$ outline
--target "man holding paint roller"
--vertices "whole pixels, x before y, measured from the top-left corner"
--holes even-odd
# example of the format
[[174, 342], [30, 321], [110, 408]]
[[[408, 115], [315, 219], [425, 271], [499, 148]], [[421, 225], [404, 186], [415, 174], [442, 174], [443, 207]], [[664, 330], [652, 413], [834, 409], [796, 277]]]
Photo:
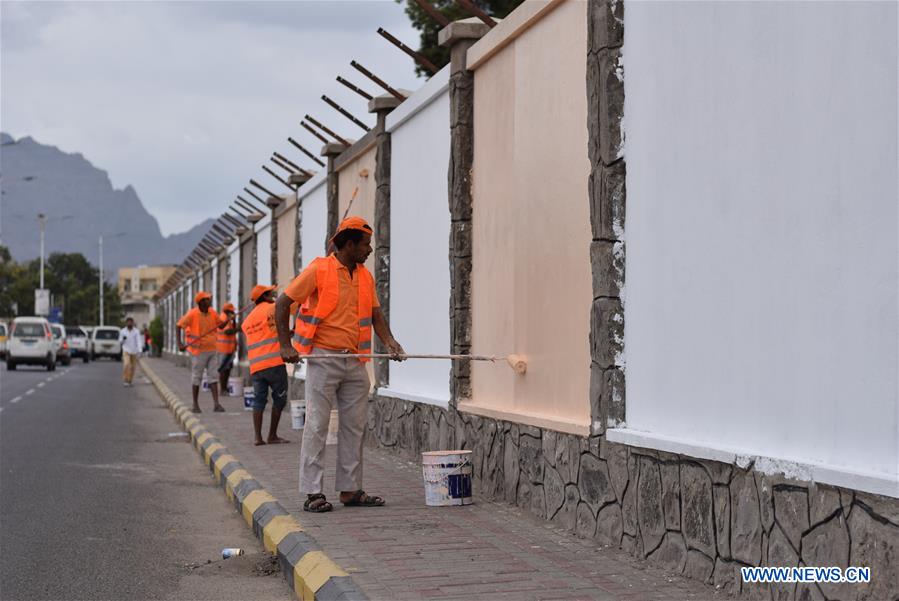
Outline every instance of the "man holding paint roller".
[[[224, 407], [219, 403], [217, 377], [215, 361], [216, 357], [216, 334], [219, 323], [218, 315], [211, 307], [211, 296], [208, 292], [200, 291], [195, 296], [196, 306], [180, 318], [176, 325], [176, 334], [179, 350], [183, 351], [188, 350], [192, 355], [191, 367], [192, 391], [193, 403], [192, 412], [197, 413], [201, 412], [198, 402], [199, 390], [204, 370], [207, 376], [214, 403], [214, 412], [225, 412]], [[182, 341], [181, 330], [185, 331], [186, 341]]]
[[[371, 241], [373, 229], [362, 217], [352, 216], [343, 220], [330, 241], [336, 250], [330, 256], [317, 258], [287, 286], [276, 302], [275, 318], [281, 357], [285, 362], [296, 363], [302, 355], [371, 353], [372, 326], [395, 360], [404, 360], [405, 351], [393, 337], [376, 297], [374, 279], [363, 264], [372, 251]], [[325, 447], [331, 408], [335, 404], [339, 412], [336, 487], [345, 506], [379, 506], [385, 503], [381, 497], [366, 494], [362, 489], [362, 445], [370, 383], [364, 363], [370, 359], [350, 357], [346, 358], [326, 358], [309, 361], [306, 380], [307, 413], [300, 458], [299, 490], [308, 493], [303, 510], [322, 513], [334, 509], [322, 492]], [[289, 330], [290, 309], [295, 302], [299, 304], [294, 333]]]
[[[246, 337], [249, 363], [254, 393], [253, 418], [256, 445], [288, 443], [289, 440], [277, 436], [277, 429], [282, 411], [286, 404], [288, 392], [288, 377], [285, 364], [280, 355], [278, 339], [274, 321], [275, 302], [274, 293], [276, 286], [255, 285], [249, 296], [256, 306], [242, 323], [241, 328]], [[272, 411], [268, 436], [267, 440], [263, 440], [261, 431], [264, 410], [268, 400], [269, 388], [272, 396]]]

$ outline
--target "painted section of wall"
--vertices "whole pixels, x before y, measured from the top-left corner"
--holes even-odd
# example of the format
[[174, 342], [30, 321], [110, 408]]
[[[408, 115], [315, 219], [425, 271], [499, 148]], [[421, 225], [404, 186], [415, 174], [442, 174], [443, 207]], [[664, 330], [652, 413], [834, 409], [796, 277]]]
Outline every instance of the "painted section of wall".
[[475, 70], [473, 202], [472, 351], [478, 354], [525, 354], [528, 358], [528, 374], [519, 377], [503, 364], [477, 363], [472, 364], [472, 399], [459, 403], [462, 410], [573, 433], [588, 434], [590, 421], [589, 388], [590, 353], [588, 336], [592, 292], [589, 253], [591, 238], [587, 183], [588, 179], [586, 77], [586, 2], [563, 2]]
[[322, 183], [312, 189], [300, 199], [300, 209], [302, 213], [302, 218], [300, 235], [301, 239], [302, 264], [304, 268], [316, 258], [325, 255], [325, 240], [327, 233], [327, 189], [322, 178]]
[[277, 219], [277, 225], [278, 255], [276, 281], [282, 291], [285, 286], [295, 277], [293, 258], [296, 238], [296, 214], [297, 206], [294, 201], [290, 201], [290, 205]]
[[[392, 113], [388, 118], [387, 129], [392, 130], [391, 149], [391, 267], [390, 276], [391, 330], [408, 352], [442, 354], [450, 351], [449, 297], [450, 284], [446, 244], [451, 232], [446, 180], [450, 149], [448, 69], [444, 69], [422, 89], [402, 104], [398, 111], [411, 102], [418, 109], [412, 115], [406, 112], [396, 116], [397, 127]], [[385, 395], [435, 404], [446, 407], [450, 397], [449, 383], [451, 363], [443, 360], [413, 360], [390, 365], [390, 386], [379, 391]]]
[[256, 230], [257, 234], [257, 282], [250, 282], [250, 287], [259, 283], [268, 285], [272, 282], [271, 263], [271, 217], [269, 216], [257, 224]]
[[778, 463], [797, 462], [844, 473], [846, 487], [877, 478], [898, 497], [897, 450], [899, 443], [897, 284], [897, 60], [897, 3], [637, 3], [628, 4], [624, 53], [627, 180], [627, 285], [625, 305], [626, 417], [628, 429], [661, 439], [666, 437], [701, 448], [774, 458]]
[[[353, 161], [344, 166], [339, 173], [338, 208], [338, 221], [342, 220], [345, 214], [362, 216], [374, 227], [374, 205], [376, 188], [374, 175], [376, 154], [376, 147], [372, 146], [369, 150], [361, 154]], [[374, 274], [374, 253], [372, 253], [365, 265]]]

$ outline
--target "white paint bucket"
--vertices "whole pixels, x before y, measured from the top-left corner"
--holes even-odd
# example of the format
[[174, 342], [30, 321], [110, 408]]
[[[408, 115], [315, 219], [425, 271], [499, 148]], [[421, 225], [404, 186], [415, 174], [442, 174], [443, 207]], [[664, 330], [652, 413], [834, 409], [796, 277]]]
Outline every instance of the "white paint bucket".
[[472, 450], [455, 450], [453, 451], [435, 451], [422, 453], [422, 468], [425, 491], [425, 501], [427, 506], [441, 506], [464, 505], [472, 504]]
[[339, 415], [337, 410], [332, 410], [330, 414], [329, 426], [326, 441], [326, 445], [336, 445], [338, 441], [339, 419]]
[[202, 391], [207, 392], [209, 391], [209, 382], [206, 374], [204, 370], [203, 376], [202, 374], [201, 389]]
[[290, 401], [290, 406], [292, 422], [292, 429], [297, 430], [304, 429], [306, 416], [306, 401], [301, 399], [302, 400], [294, 400]]
[[252, 411], [255, 397], [254, 392], [252, 388], [246, 388], [243, 390], [244, 410], [247, 411]]
[[243, 396], [243, 390], [244, 390], [242, 378], [238, 377], [230, 377], [228, 381], [228, 387], [227, 392], [228, 396], [233, 397], [237, 397], [239, 398]]

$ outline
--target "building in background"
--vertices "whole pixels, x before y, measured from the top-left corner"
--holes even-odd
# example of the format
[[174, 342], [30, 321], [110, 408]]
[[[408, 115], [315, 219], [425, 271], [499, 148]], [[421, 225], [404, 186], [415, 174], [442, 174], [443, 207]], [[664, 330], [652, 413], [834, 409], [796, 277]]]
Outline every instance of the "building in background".
[[154, 266], [140, 265], [135, 267], [123, 267], [118, 270], [118, 291], [121, 299], [123, 314], [127, 317], [133, 317], [137, 327], [141, 329], [149, 324], [156, 314], [153, 296], [177, 268], [172, 265], [158, 265]]

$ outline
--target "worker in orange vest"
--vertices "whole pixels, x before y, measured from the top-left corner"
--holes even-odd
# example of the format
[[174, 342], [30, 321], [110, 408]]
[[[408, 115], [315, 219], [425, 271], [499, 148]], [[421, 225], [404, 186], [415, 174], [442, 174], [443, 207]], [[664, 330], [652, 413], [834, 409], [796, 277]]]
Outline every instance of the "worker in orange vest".
[[[363, 218], [355, 216], [343, 220], [331, 240], [336, 250], [330, 256], [317, 258], [290, 283], [276, 302], [276, 320], [281, 359], [294, 364], [304, 355], [343, 353], [370, 353], [372, 349], [372, 326], [395, 360], [403, 360], [404, 350], [391, 333], [376, 296], [373, 277], [363, 264], [371, 253], [372, 228]], [[307, 493], [303, 510], [322, 513], [334, 509], [322, 492], [325, 447], [332, 405], [339, 411], [337, 462], [335, 485], [344, 506], [379, 506], [385, 503], [383, 498], [365, 493], [362, 489], [362, 446], [371, 383], [364, 365], [369, 359], [349, 358], [328, 358], [309, 361], [305, 383], [307, 414], [301, 449], [299, 481], [299, 490]], [[299, 303], [294, 332], [289, 329], [291, 305]]]
[[232, 303], [226, 303], [222, 308], [216, 341], [216, 347], [219, 379], [222, 395], [225, 396], [237, 346], [237, 334], [238, 330], [236, 322], [235, 307]]
[[[250, 297], [257, 305], [242, 322], [241, 328], [246, 337], [248, 357], [254, 393], [253, 412], [253, 423], [255, 435], [255, 445], [287, 443], [290, 441], [277, 435], [277, 429], [282, 412], [286, 404], [288, 392], [288, 379], [286, 367], [280, 355], [277, 334], [274, 321], [275, 302], [274, 293], [276, 286], [257, 285], [252, 289]], [[262, 437], [263, 413], [268, 400], [269, 388], [272, 396], [272, 411], [268, 436], [265, 441]]]
[[[217, 314], [211, 307], [211, 294], [201, 290], [195, 297], [196, 306], [179, 319], [176, 325], [176, 335], [181, 352], [187, 350], [192, 354], [191, 375], [193, 406], [191, 410], [195, 413], [201, 412], [198, 402], [199, 390], [204, 370], [205, 371], [214, 403], [214, 412], [225, 412], [218, 399], [218, 381], [215, 367], [216, 351], [216, 334], [219, 322]], [[185, 331], [186, 341], [182, 341], [181, 330]]]

